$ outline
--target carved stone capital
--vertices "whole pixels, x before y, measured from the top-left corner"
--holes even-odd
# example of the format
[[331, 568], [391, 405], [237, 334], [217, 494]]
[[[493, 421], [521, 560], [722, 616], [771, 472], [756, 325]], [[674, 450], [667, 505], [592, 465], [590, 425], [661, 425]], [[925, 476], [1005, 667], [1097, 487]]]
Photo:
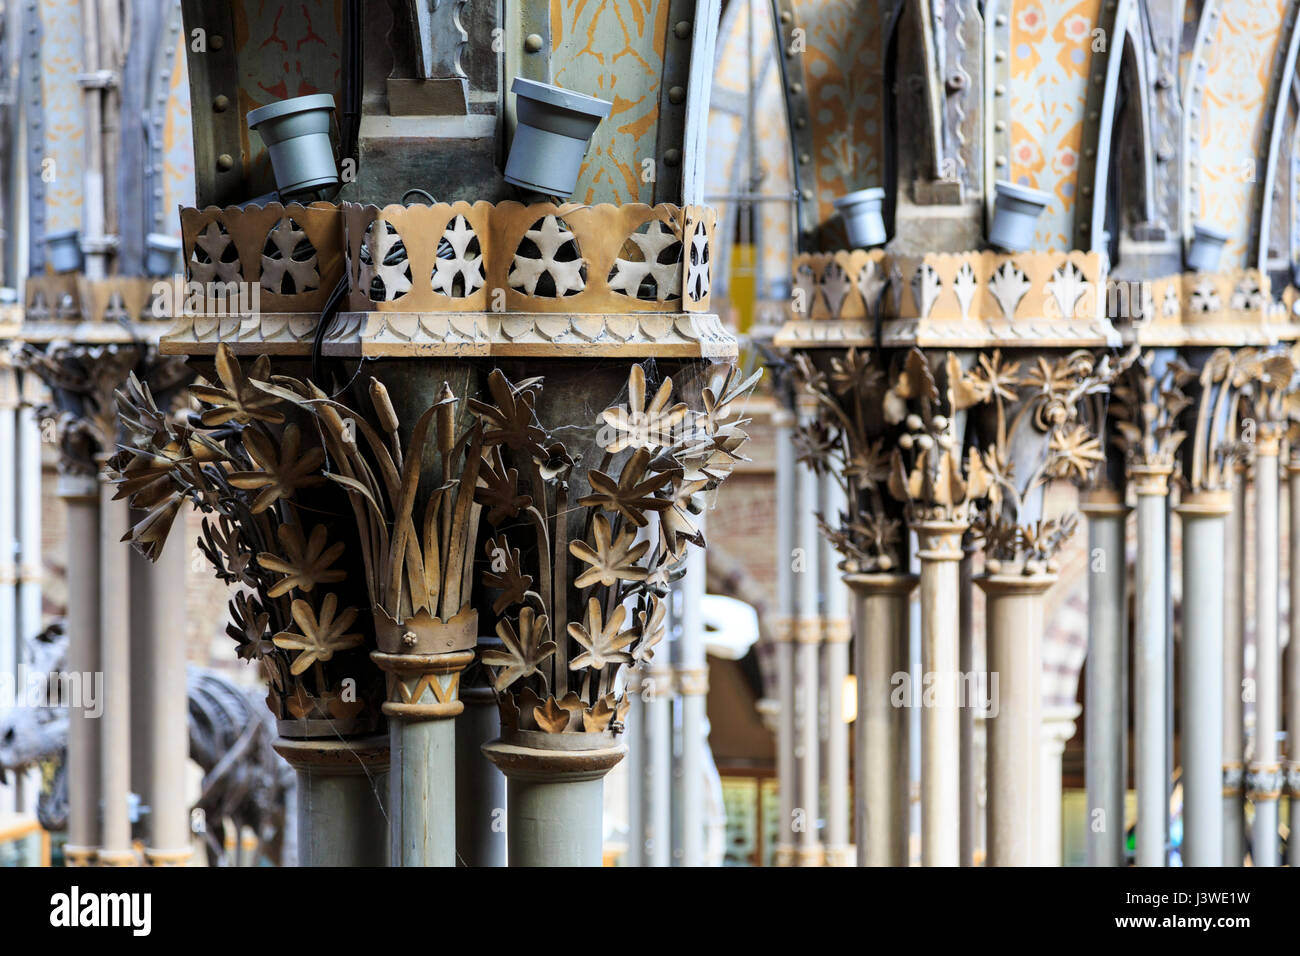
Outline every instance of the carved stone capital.
[[1245, 784], [1247, 793], [1254, 802], [1277, 800], [1281, 794], [1283, 778], [1280, 764], [1272, 764], [1264, 765], [1251, 763], [1246, 770]]
[[459, 697], [461, 673], [474, 660], [474, 653], [468, 650], [441, 654], [401, 654], [373, 651], [370, 658], [386, 673], [388, 700], [381, 705], [384, 715], [410, 721], [444, 719], [458, 716], [464, 709], [464, 703]]
[[1129, 466], [1128, 473], [1130, 483], [1138, 496], [1167, 496], [1170, 489], [1169, 480], [1173, 472], [1173, 463], [1134, 464]]
[[1107, 486], [1083, 489], [1080, 495], [1080, 512], [1088, 516], [1124, 516], [1130, 510], [1124, 500], [1123, 491]]
[[1175, 510], [1181, 515], [1195, 517], [1211, 517], [1224, 516], [1230, 513], [1232, 508], [1232, 494], [1230, 490], [1216, 490], [1214, 491], [1190, 491], [1184, 494], [1180, 503]]
[[918, 537], [918, 557], [925, 561], [960, 561], [965, 557], [961, 539], [970, 526], [967, 522], [959, 521], [927, 520], [912, 523], [912, 527]]

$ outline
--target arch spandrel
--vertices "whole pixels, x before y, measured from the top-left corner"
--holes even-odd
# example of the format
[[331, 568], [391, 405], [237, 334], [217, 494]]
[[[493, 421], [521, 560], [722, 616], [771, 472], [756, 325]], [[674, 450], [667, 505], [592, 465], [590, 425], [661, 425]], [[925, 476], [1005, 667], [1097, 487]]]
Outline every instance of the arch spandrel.
[[1204, 9], [1196, 46], [1187, 73], [1188, 114], [1185, 164], [1186, 190], [1184, 236], [1190, 235], [1192, 224], [1201, 223], [1229, 232], [1220, 268], [1258, 267], [1259, 206], [1272, 130], [1272, 95], [1288, 46], [1288, 3], [1284, 0], [1219, 0]]
[[994, 131], [993, 177], [1046, 192], [1051, 199], [1038, 222], [1034, 247], [1041, 249], [1066, 249], [1074, 247], [1075, 223], [1080, 210], [1080, 167], [1083, 154], [1094, 56], [1106, 50], [1106, 38], [1100, 33], [1102, 0], [1014, 0], [997, 5], [993, 23], [994, 70], [999, 76], [992, 91]]
[[[76, 0], [42, 0], [34, 9], [40, 20], [39, 46], [40, 84], [40, 128], [34, 131], [42, 154], [29, 156], [28, 167], [33, 179], [42, 183], [44, 222], [42, 228], [32, 230], [33, 245], [38, 244], [44, 234], [81, 228], [82, 221], [85, 133], [83, 129], [83, 90], [78, 80], [84, 58], [81, 4]], [[43, 255], [33, 257], [33, 265], [43, 260]]]

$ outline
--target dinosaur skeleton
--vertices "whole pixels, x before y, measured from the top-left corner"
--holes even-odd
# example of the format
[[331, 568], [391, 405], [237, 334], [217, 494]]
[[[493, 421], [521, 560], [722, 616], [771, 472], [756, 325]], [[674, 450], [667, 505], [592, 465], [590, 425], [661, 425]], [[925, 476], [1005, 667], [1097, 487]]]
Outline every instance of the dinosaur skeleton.
[[[294, 772], [270, 747], [276, 735], [273, 719], [261, 700], [261, 688], [243, 688], [212, 671], [191, 666], [187, 671], [190, 756], [204, 772], [200, 795], [193, 809], [201, 812], [209, 866], [232, 865], [225, 848], [228, 826], [236, 837], [247, 826], [257, 835], [260, 850], [272, 861], [291, 866], [296, 858], [293, 823], [285, 818], [293, 809]], [[43, 783], [37, 806], [38, 819], [46, 830], [66, 829], [68, 809], [66, 765], [68, 715], [66, 706], [17, 706], [0, 712], [0, 779], [36, 766], [41, 769]], [[67, 639], [60, 621], [26, 643], [24, 649], [29, 673], [50, 675], [52, 699], [58, 700], [56, 684], [66, 665]]]

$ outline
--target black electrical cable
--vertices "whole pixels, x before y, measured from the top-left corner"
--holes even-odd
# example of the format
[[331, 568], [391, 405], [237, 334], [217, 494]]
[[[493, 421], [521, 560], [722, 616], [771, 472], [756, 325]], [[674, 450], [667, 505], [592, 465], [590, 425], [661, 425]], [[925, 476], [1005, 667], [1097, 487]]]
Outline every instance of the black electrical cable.
[[349, 289], [349, 277], [345, 272], [329, 296], [318, 320], [314, 338], [311, 356], [311, 380], [320, 385], [319, 363], [325, 335], [332, 324]]

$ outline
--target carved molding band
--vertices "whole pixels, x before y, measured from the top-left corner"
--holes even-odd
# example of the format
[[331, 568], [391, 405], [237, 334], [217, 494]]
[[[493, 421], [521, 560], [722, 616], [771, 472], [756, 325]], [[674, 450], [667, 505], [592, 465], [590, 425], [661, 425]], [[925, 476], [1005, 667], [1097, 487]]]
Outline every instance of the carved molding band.
[[[322, 354], [334, 357], [412, 356], [499, 357], [531, 355], [601, 357], [677, 357], [732, 361], [738, 356], [738, 342], [714, 314], [700, 313], [530, 315], [517, 313], [351, 313], [341, 314], [324, 340]], [[212, 355], [220, 342], [227, 344], [235, 355], [310, 355], [318, 319], [316, 314], [263, 314], [259, 316], [180, 316], [161, 342], [164, 354]]]

